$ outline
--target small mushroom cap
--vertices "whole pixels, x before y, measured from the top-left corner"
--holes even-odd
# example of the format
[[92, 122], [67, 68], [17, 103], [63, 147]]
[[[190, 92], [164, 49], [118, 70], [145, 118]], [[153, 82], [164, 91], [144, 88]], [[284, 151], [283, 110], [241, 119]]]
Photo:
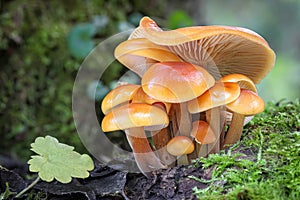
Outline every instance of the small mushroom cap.
[[131, 128], [140, 127], [152, 126], [159, 127], [159, 129], [167, 127], [169, 123], [168, 117], [166, 113], [163, 109], [143, 103], [131, 103], [114, 109], [103, 118], [102, 125], [102, 130], [105, 132], [118, 130], [122, 130]]
[[123, 42], [116, 47], [115, 52], [115, 56], [120, 62], [131, 70], [137, 73], [141, 78], [143, 75], [151, 65], [149, 64], [157, 62], [174, 61], [182, 61], [178, 56], [171, 52], [170, 52], [168, 48], [160, 45], [155, 44], [144, 38], [138, 38], [136, 39], [128, 40]]
[[175, 156], [179, 156], [189, 154], [193, 152], [194, 150], [194, 146], [193, 142], [189, 137], [185, 136], [175, 136], [168, 142], [167, 146], [167, 150], [171, 155]]
[[254, 83], [251, 79], [244, 75], [240, 74], [230, 74], [221, 78], [219, 81], [224, 82], [231, 82], [238, 83], [240, 87], [244, 89], [248, 89], [256, 93], [257, 93], [257, 91], [256, 87]]
[[263, 99], [260, 98], [257, 94], [252, 91], [245, 89], [241, 89], [241, 91], [239, 97], [234, 101], [226, 105], [227, 109], [228, 109], [232, 112], [233, 112], [245, 115], [246, 116], [254, 115], [259, 113], [263, 111], [265, 106]]
[[162, 31], [152, 19], [145, 17], [141, 19], [139, 27], [131, 34], [130, 39], [135, 38], [146, 38], [156, 44], [168, 47], [172, 53], [177, 55], [184, 61], [204, 67], [209, 73], [213, 75], [216, 80], [228, 74], [243, 74], [247, 76], [257, 84], [261, 81], [272, 68], [275, 62], [275, 54], [266, 41], [258, 34], [246, 28], [225, 26], [207, 26], [187, 27], [169, 31]]
[[157, 63], [150, 67], [144, 75], [142, 79], [142, 86], [144, 91], [150, 96], [154, 98], [164, 102], [179, 103], [183, 102], [188, 101], [199, 96], [212, 86], [214, 85], [215, 81], [214, 79], [204, 68], [197, 66], [184, 62], [160, 62], [162, 63]]
[[218, 106], [225, 105], [233, 101], [239, 97], [240, 93], [240, 88], [238, 84], [236, 83], [224, 82], [226, 83], [218, 82], [217, 83], [203, 94], [195, 99], [192, 100], [188, 102], [188, 109], [190, 113], [197, 113], [205, 111]]
[[198, 121], [193, 122], [193, 127], [191, 132], [191, 136], [196, 139], [195, 140], [195, 141], [200, 144], [209, 144], [215, 142], [216, 138], [216, 136], [212, 129], [210, 127], [208, 123], [204, 121], [200, 120]]
[[125, 84], [127, 85], [122, 85], [117, 87], [109, 92], [104, 98], [102, 102], [101, 107], [103, 113], [106, 114], [110, 112], [112, 108], [114, 108], [117, 106], [122, 104], [123, 103], [131, 101], [132, 95], [140, 86], [139, 85], [129, 84]]

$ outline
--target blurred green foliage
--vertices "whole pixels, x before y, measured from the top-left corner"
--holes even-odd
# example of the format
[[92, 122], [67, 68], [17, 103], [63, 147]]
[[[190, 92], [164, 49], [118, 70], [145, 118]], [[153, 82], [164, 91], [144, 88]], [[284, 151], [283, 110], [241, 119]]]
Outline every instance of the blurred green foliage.
[[193, 20], [185, 11], [181, 10], [176, 10], [172, 12], [168, 18], [167, 21], [168, 28], [173, 29], [189, 26], [193, 26], [194, 24]]
[[[142, 16], [141, 12], [148, 13], [147, 9], [140, 1], [134, 0], [91, 1], [71, 0], [61, 1], [57, 0], [49, 1], [34, 0], [26, 1], [19, 0], [5, 1], [0, 1], [0, 61], [1, 65], [0, 80], [0, 118], [1, 150], [26, 160], [30, 154], [29, 145], [38, 136], [51, 135], [58, 138], [63, 142], [74, 146], [81, 152], [85, 151], [76, 132], [72, 116], [72, 90], [75, 77], [83, 59], [96, 44], [119, 31], [118, 27], [123, 23], [127, 23], [134, 27]], [[89, 91], [98, 88], [95, 97], [98, 102], [108, 92], [108, 88], [100, 91], [99, 87], [104, 87], [101, 82], [90, 84], [86, 95], [93, 97]], [[107, 84], [117, 77], [122, 68], [117, 64], [111, 68], [113, 76], [108, 75], [105, 80]], [[155, 12], [162, 12], [159, 8]]]

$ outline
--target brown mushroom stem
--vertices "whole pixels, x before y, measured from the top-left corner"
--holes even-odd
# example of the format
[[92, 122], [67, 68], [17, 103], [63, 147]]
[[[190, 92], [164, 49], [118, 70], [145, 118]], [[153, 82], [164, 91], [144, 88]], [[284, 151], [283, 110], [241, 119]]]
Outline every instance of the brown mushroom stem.
[[194, 141], [193, 143], [194, 143], [195, 148], [193, 152], [187, 155], [189, 161], [193, 160], [198, 158], [198, 153], [201, 147], [201, 145]]
[[180, 108], [180, 111], [178, 115], [177, 116], [177, 121], [179, 125], [179, 134], [181, 135], [188, 136], [189, 138], [191, 130], [192, 126], [192, 117], [188, 110], [187, 103], [181, 103], [179, 104]]
[[224, 143], [222, 144], [222, 148], [225, 148], [235, 143], [240, 140], [242, 132], [245, 119], [245, 115], [236, 113], [233, 113], [232, 120], [228, 130], [225, 137]]
[[189, 160], [187, 155], [180, 155], [182, 156], [177, 156], [177, 164], [178, 166], [183, 165], [188, 165], [190, 161], [191, 160]]
[[[149, 143], [143, 127], [138, 127], [134, 128], [126, 129], [125, 131], [127, 138], [128, 141], [132, 149], [137, 165], [140, 170], [145, 176], [149, 177], [151, 172], [159, 169], [166, 168], [166, 166], [161, 163], [159, 158], [156, 156], [151, 147]], [[138, 135], [138, 137], [132, 136], [134, 135]]]
[[166, 149], [167, 144], [171, 138], [170, 131], [168, 127], [157, 131], [152, 131], [151, 133], [153, 142], [156, 150], [155, 152], [163, 164], [169, 166], [169, 167], [173, 167], [175, 165], [176, 157], [171, 155], [172, 154], [168, 153], [167, 148]]
[[224, 106], [221, 107], [220, 118], [221, 116], [220, 120], [221, 118], [220, 125], [220, 136], [219, 143], [220, 149], [222, 149], [222, 145], [224, 142], [225, 137], [226, 123], [226, 110]]
[[[170, 124], [170, 133], [172, 137], [179, 135], [189, 136], [191, 130], [192, 124], [192, 118], [190, 113], [188, 112], [187, 103], [173, 103], [169, 114]], [[183, 156], [177, 157], [177, 164], [180, 165], [185, 165], [189, 164], [189, 160], [186, 155], [181, 155]]]
[[206, 111], [206, 120], [209, 125], [216, 135], [216, 141], [215, 143], [207, 144], [208, 148], [207, 148], [209, 152], [207, 152], [207, 154], [212, 153], [216, 153], [220, 152], [220, 135], [221, 131], [220, 127], [221, 121], [221, 114], [220, 107], [216, 107], [211, 109], [210, 109]]
[[[178, 125], [179, 136], [180, 135], [181, 135], [189, 137], [192, 126], [192, 119], [191, 115], [188, 111], [187, 103], [179, 103], [181, 104], [177, 104], [176, 121]], [[180, 165], [186, 165], [190, 163], [190, 159], [189, 159], [188, 155], [183, 155], [178, 157], [177, 158], [177, 164]]]
[[[189, 156], [190, 160], [195, 159], [199, 157], [199, 155], [200, 155], [204, 154], [199, 152], [202, 151], [200, 152], [206, 151], [205, 148], [200, 148], [204, 145], [199, 143], [195, 141], [194, 142], [195, 148], [194, 152], [192, 152]], [[194, 121], [201, 120], [206, 121], [206, 117], [205, 112], [201, 112], [203, 113], [198, 113], [192, 114], [192, 121]]]
[[[220, 149], [222, 149], [222, 145], [224, 144], [225, 137], [226, 131], [225, 133], [226, 129], [226, 120], [224, 120], [223, 123], [221, 121], [221, 126], [220, 141]], [[224, 117], [225, 119], [225, 116]]]

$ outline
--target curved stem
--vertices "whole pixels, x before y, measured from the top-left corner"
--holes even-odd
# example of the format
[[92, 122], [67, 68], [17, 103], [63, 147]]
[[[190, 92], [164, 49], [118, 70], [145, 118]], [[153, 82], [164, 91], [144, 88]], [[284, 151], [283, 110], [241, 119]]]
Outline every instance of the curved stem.
[[[138, 127], [136, 128], [126, 129], [125, 131], [127, 138], [128, 141], [133, 151], [133, 154], [135, 158], [137, 165], [140, 170], [145, 176], [149, 177], [150, 173], [151, 172], [159, 169], [166, 168], [166, 166], [161, 163], [160, 159], [156, 156], [151, 147], [149, 143], [143, 127]], [[138, 135], [138, 137], [132, 136], [134, 135]]]
[[15, 196], [15, 198], [19, 198], [20, 197], [35, 185], [37, 184], [37, 183], [40, 179], [39, 175], [34, 181], [20, 192]]
[[245, 116], [241, 114], [235, 113], [233, 113], [232, 120], [228, 130], [226, 134], [224, 142], [222, 146], [224, 146], [221, 148], [226, 148], [226, 146], [229, 146], [235, 143], [240, 140], [244, 124], [245, 118]]

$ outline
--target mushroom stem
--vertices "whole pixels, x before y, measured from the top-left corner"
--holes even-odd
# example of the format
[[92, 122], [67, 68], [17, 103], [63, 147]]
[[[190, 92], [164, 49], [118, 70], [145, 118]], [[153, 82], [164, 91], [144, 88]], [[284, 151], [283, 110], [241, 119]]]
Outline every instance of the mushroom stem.
[[187, 155], [180, 155], [182, 156], [177, 156], [177, 164], [178, 166], [183, 165], [188, 165], [190, 161], [189, 160]]
[[172, 154], [168, 153], [167, 148], [166, 149], [167, 144], [171, 138], [170, 131], [168, 128], [165, 128], [160, 130], [155, 132], [156, 131], [151, 132], [153, 142], [156, 150], [155, 153], [156, 153], [158, 157], [164, 165], [168, 165], [170, 167], [174, 166], [176, 159], [176, 157], [171, 155]]
[[190, 137], [190, 133], [192, 126], [192, 119], [191, 115], [188, 111], [187, 103], [180, 103], [179, 105], [180, 109], [179, 114], [177, 116], [177, 122], [179, 126], [179, 134], [182, 135]]
[[[161, 163], [159, 158], [156, 156], [151, 147], [148, 141], [143, 127], [138, 127], [134, 128], [126, 129], [125, 131], [127, 138], [128, 141], [132, 149], [137, 165], [140, 170], [145, 176], [149, 177], [151, 172], [162, 168], [166, 168], [166, 166]], [[132, 136], [134, 135], [138, 135], [138, 137]]]
[[222, 149], [222, 145], [224, 142], [225, 136], [226, 124], [227, 120], [225, 119], [227, 119], [226, 110], [224, 106], [222, 106], [220, 114], [221, 119], [220, 124], [220, 130], [219, 143], [220, 149]]
[[[191, 115], [188, 111], [187, 107], [187, 103], [183, 103], [179, 104], [180, 103], [173, 103], [171, 109], [169, 113], [170, 125], [170, 133], [171, 137], [173, 137], [179, 135], [183, 135], [188, 137], [190, 136], [189, 134], [191, 130], [192, 124], [192, 119]], [[185, 165], [189, 164], [189, 160], [186, 155], [181, 155], [183, 156], [177, 157], [177, 164], [180, 165]]]
[[221, 111], [220, 107], [215, 107], [211, 109], [206, 111], [206, 120], [209, 125], [216, 135], [216, 141], [215, 143], [207, 144], [208, 148], [207, 148], [209, 152], [207, 152], [207, 154], [212, 153], [216, 153], [220, 152], [220, 145], [221, 123]]
[[233, 113], [232, 120], [228, 130], [226, 134], [224, 142], [222, 145], [222, 147], [223, 149], [235, 143], [240, 140], [242, 132], [245, 119], [245, 115], [237, 113]]
[[[190, 113], [188, 111], [187, 103], [179, 103], [181, 104], [177, 104], [173, 107], [175, 107], [175, 113], [176, 117], [175, 118], [178, 129], [178, 134], [181, 135], [185, 136], [190, 137], [190, 133], [192, 126], [192, 117]], [[177, 158], [177, 164], [180, 165], [185, 165], [189, 164], [190, 160], [188, 157], [188, 155], [183, 155], [178, 157]]]

